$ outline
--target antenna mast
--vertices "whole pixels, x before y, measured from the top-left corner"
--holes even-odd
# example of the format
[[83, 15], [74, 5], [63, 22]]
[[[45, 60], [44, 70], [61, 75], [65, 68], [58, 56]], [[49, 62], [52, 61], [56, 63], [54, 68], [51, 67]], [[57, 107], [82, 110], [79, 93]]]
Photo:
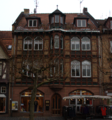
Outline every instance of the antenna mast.
[[37, 10], [38, 4], [37, 0], [34, 0], [35, 4], [35, 9], [34, 10], [35, 12], [33, 13], [37, 13]]
[[80, 14], [81, 12], [81, 5], [83, 1], [84, 0], [80, 0]]

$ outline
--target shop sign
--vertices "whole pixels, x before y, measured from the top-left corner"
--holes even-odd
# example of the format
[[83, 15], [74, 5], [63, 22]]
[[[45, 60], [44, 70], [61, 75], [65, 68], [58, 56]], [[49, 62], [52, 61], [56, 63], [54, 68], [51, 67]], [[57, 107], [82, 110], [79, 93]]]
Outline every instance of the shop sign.
[[12, 110], [18, 110], [18, 101], [12, 101]]

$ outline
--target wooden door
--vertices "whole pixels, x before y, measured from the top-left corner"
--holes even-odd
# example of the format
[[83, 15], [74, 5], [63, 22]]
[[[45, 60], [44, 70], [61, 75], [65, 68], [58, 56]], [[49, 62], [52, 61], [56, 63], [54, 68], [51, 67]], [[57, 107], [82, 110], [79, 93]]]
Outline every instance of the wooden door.
[[52, 114], [61, 114], [61, 98], [58, 94], [54, 94], [56, 95], [53, 95], [52, 100]]

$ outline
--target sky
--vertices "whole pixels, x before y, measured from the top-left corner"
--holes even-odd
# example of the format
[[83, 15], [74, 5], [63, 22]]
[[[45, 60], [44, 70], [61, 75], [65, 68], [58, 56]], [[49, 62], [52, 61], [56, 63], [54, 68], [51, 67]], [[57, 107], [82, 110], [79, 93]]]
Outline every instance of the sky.
[[[37, 13], [51, 13], [55, 10], [57, 9], [57, 4], [59, 10], [64, 13], [80, 13], [80, 1], [82, 1], [81, 6], [81, 12], [82, 12], [84, 7], [87, 7], [89, 13], [96, 19], [104, 19], [108, 17], [112, 17], [112, 0], [37, 0], [38, 5], [37, 9]], [[34, 13], [34, 9], [36, 5], [35, 2], [35, 0], [0, 0], [0, 31], [5, 31], [10, 30], [8, 31], [12, 30], [12, 25], [21, 12], [23, 12], [25, 8], [30, 9], [30, 13]]]

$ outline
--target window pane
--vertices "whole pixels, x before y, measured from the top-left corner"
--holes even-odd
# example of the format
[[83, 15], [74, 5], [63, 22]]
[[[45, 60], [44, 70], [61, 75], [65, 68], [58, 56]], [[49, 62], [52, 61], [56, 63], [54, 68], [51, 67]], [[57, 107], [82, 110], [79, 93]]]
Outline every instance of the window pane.
[[112, 54], [112, 41], [110, 41], [110, 51]]
[[54, 17], [51, 18], [51, 23], [54, 23]]
[[29, 44], [29, 49], [32, 49], [32, 44]]
[[59, 48], [59, 36], [55, 36], [54, 43], [54, 48]]
[[24, 44], [24, 49], [27, 49], [27, 44]]
[[79, 67], [81, 66], [76, 66], [76, 76], [80, 76], [80, 68]]
[[80, 27], [81, 27], [81, 20], [77, 20], [77, 26]]
[[61, 19], [61, 24], [63, 24], [63, 17], [59, 18]]
[[76, 50], [79, 50], [80, 47], [79, 44], [76, 44]]
[[42, 44], [39, 44], [39, 50], [42, 50]]
[[32, 20], [29, 21], [29, 26], [32, 26]]
[[86, 49], [85, 44], [82, 44], [82, 49], [85, 50]]
[[90, 48], [90, 44], [87, 44], [87, 48], [89, 51]]
[[55, 15], [55, 23], [59, 23], [59, 15]]
[[63, 37], [61, 37], [60, 42], [60, 48], [63, 49]]
[[75, 44], [72, 44], [72, 50], [75, 50]]
[[38, 46], [39, 45], [35, 44], [35, 49], [38, 50]]
[[91, 70], [90, 66], [87, 66], [87, 76], [90, 76], [90, 68]]
[[86, 27], [86, 20], [82, 20], [82, 27]]
[[86, 69], [83, 69], [83, 76], [86, 76]]
[[33, 21], [33, 26], [36, 26], [36, 20]]
[[53, 47], [53, 38], [51, 36], [50, 45], [51, 50]]
[[72, 69], [72, 76], [75, 76], [75, 69]]

